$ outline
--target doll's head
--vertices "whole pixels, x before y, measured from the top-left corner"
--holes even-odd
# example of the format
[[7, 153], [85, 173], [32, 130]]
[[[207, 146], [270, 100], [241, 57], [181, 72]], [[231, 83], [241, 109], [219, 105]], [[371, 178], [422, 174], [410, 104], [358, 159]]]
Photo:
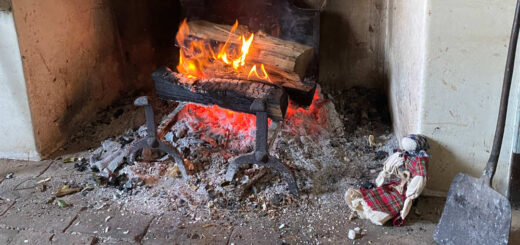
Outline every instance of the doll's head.
[[429, 148], [429, 144], [427, 140], [424, 136], [417, 134], [410, 134], [404, 137], [403, 137], [401, 141], [401, 145], [404, 151], [411, 152], [427, 151]]

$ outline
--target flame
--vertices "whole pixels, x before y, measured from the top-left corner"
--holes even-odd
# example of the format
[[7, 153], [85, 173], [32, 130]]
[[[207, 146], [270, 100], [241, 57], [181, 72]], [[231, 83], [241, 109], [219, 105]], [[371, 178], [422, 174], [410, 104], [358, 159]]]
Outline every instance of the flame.
[[238, 39], [242, 39], [241, 54], [241, 56], [235, 60], [233, 62], [233, 67], [236, 69], [238, 69], [238, 67], [246, 65], [245, 64], [245, 59], [248, 53], [252, 42], [254, 37], [254, 34], [251, 34], [249, 38], [246, 41], [243, 35]]
[[236, 20], [229, 33], [226, 41], [222, 47], [220, 49], [218, 54], [216, 58], [219, 59], [223, 60], [226, 64], [231, 64], [231, 61], [228, 61], [227, 56], [227, 51], [229, 48], [230, 41], [234, 32], [235, 32], [238, 27], [238, 20]]
[[256, 67], [256, 65], [253, 66], [250, 71], [248, 75], [248, 79], [250, 79], [251, 75], [255, 75], [255, 77], [260, 78], [262, 79], [270, 82], [271, 81], [267, 73], [263, 64], [261, 64], [261, 69], [263, 73], [263, 74], [261, 77], [258, 73]]
[[[208, 40], [188, 39], [190, 31], [186, 18], [179, 27], [176, 37], [177, 42], [180, 48], [179, 61], [177, 68], [178, 72], [191, 77], [201, 78], [218, 77], [220, 76], [214, 73], [215, 69], [225, 69], [221, 72], [224, 74], [229, 70], [238, 75], [239, 78], [244, 78], [248, 67], [252, 67], [247, 75], [247, 79], [265, 81], [270, 82], [271, 80], [263, 64], [249, 64], [247, 61], [247, 56], [254, 48], [253, 42], [255, 36], [252, 32], [246, 39], [246, 35], [239, 36], [237, 40], [240, 46], [236, 45], [236, 41], [232, 42], [239, 24], [236, 20], [229, 32], [227, 39], [224, 44], [219, 45], [217, 48], [212, 47]], [[261, 69], [261, 75], [257, 70], [258, 65]]]

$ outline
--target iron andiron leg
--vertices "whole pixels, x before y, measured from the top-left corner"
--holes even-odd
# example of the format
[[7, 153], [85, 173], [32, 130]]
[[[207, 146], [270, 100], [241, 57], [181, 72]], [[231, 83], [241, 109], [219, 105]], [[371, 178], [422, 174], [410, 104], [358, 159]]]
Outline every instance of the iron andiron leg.
[[136, 142], [132, 147], [129, 153], [129, 161], [133, 163], [137, 152], [145, 148], [152, 149], [157, 149], [167, 153], [169, 155], [174, 159], [184, 179], [188, 178], [184, 165], [183, 161], [177, 151], [173, 149], [168, 145], [162, 142], [157, 138], [155, 122], [154, 121], [154, 115], [152, 106], [149, 104], [147, 96], [141, 96], [134, 101], [134, 106], [144, 106], [145, 110], [146, 123], [148, 135], [142, 139]]
[[232, 161], [229, 166], [226, 173], [226, 180], [231, 182], [240, 164], [241, 165], [248, 164], [256, 164], [270, 168], [272, 168], [280, 173], [283, 179], [287, 182], [290, 192], [296, 196], [298, 193], [298, 189], [294, 178], [290, 170], [276, 158], [269, 155], [267, 150], [268, 130], [268, 119], [266, 109], [265, 101], [257, 98], [251, 105], [251, 110], [255, 112], [256, 116], [256, 142], [255, 150], [253, 153], [241, 156]]

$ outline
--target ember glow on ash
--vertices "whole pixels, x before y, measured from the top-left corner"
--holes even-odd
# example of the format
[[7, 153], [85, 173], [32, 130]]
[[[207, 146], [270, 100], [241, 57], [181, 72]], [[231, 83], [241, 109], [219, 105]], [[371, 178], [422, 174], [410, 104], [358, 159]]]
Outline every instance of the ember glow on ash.
[[[237, 20], [231, 28], [226, 42], [215, 47], [203, 40], [199, 40], [190, 38], [190, 30], [186, 19], [180, 26], [176, 36], [176, 40], [180, 47], [179, 64], [178, 62], [177, 71], [189, 77], [203, 78], [218, 77], [220, 76], [214, 71], [218, 70], [222, 73], [235, 71], [242, 72], [244, 69], [248, 79], [270, 82], [270, 78], [263, 64], [256, 64], [247, 62], [247, 56], [254, 48], [254, 32], [247, 35], [240, 35], [237, 39], [235, 32], [239, 25]], [[236, 43], [240, 43], [239, 47]], [[235, 38], [238, 40], [233, 40]]]
[[[189, 133], [199, 135], [201, 139], [209, 143], [214, 147], [223, 147], [241, 152], [247, 152], [254, 145], [256, 125], [256, 119], [255, 115], [233, 111], [216, 106], [206, 106], [195, 104], [189, 104], [179, 112], [177, 119], [177, 124], [188, 125]], [[296, 135], [305, 136], [319, 137], [321, 133], [327, 131], [328, 121], [326, 104], [331, 102], [321, 96], [319, 89], [317, 89], [313, 98], [312, 104], [307, 108], [302, 108], [290, 102], [282, 128], [285, 131], [291, 132]], [[269, 126], [271, 126], [271, 121], [269, 118]]]
[[306, 136], [320, 136], [322, 132], [329, 131], [323, 129], [328, 127], [328, 118], [326, 105], [333, 102], [327, 99], [324, 99], [320, 92], [320, 88], [317, 88], [313, 98], [312, 104], [306, 109], [299, 106], [291, 102], [288, 107], [284, 123], [286, 124], [284, 128], [289, 130], [293, 133], [297, 135]]
[[244, 113], [236, 112], [213, 105], [214, 106], [205, 106], [197, 104], [187, 104], [178, 114], [176, 123], [172, 129], [176, 131], [180, 128], [187, 128], [187, 135], [195, 136], [194, 138], [200, 139], [204, 142], [208, 143], [213, 148], [222, 148], [231, 150], [235, 152], [245, 153], [251, 150], [255, 139], [256, 119], [255, 115]]

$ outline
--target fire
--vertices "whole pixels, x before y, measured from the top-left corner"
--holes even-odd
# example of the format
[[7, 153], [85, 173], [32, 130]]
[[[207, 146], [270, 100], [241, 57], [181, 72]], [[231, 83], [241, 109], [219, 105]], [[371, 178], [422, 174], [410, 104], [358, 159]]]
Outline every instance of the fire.
[[[270, 78], [264, 64], [253, 64], [247, 62], [247, 56], [254, 48], [254, 39], [255, 35], [252, 33], [247, 36], [245, 34], [238, 37], [236, 41], [232, 39], [236, 37], [235, 33], [239, 25], [237, 20], [230, 30], [226, 41], [215, 48], [206, 40], [195, 39], [193, 38], [189, 39], [190, 31], [189, 26], [186, 19], [180, 25], [176, 38], [177, 42], [180, 47], [179, 62], [177, 68], [178, 72], [191, 77], [204, 78], [219, 77], [214, 70], [224, 67], [230, 70], [238, 72], [242, 71], [246, 74], [249, 69], [247, 79], [271, 82]], [[256, 68], [260, 67], [260, 73]], [[240, 42], [240, 46], [235, 44]]]
[[248, 78], [249, 80], [252, 75], [256, 75], [253, 77], [261, 78], [262, 80], [271, 81], [267, 73], [263, 64], [261, 64], [261, 69], [263, 73], [263, 74], [261, 77], [258, 73], [256, 67], [256, 65], [253, 66], [250, 71], [248, 75]]
[[238, 38], [242, 40], [241, 53], [240, 57], [233, 61], [233, 65], [234, 69], [238, 69], [240, 67], [245, 65], [245, 59], [249, 51], [249, 49], [253, 40], [254, 36], [254, 34], [251, 34], [251, 35], [247, 41], [245, 40], [244, 36], [240, 36], [242, 37]]

